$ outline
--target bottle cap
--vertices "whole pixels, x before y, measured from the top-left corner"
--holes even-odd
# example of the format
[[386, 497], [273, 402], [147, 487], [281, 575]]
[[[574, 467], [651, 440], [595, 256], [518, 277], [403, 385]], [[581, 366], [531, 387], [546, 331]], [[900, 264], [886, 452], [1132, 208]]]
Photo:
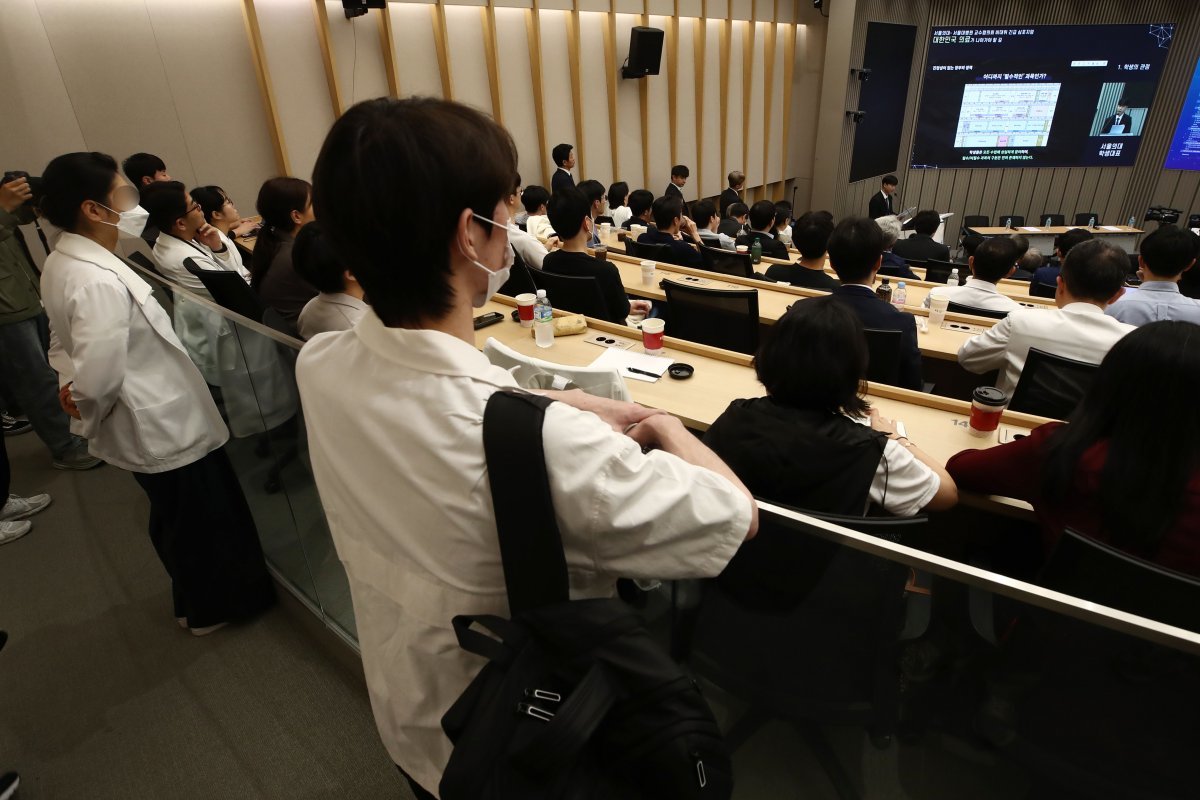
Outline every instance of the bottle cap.
[[545, 289], [538, 289], [536, 293], [536, 298], [543, 298], [547, 296], [547, 293]]
[[899, 289], [900, 288], [904, 288], [905, 286], [905, 282], [903, 281], [899, 281], [897, 285]]
[[887, 285], [889, 284], [889, 280], [886, 276], [882, 280], [883, 285]]

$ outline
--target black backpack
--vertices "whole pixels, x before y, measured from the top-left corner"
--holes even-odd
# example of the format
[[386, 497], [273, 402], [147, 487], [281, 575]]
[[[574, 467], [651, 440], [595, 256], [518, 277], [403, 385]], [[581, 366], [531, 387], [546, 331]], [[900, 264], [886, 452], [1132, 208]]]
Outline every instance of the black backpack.
[[441, 720], [443, 729], [455, 746], [439, 786], [441, 800], [600, 800], [728, 800], [732, 791], [731, 763], [718, 726], [695, 681], [681, 669], [651, 637], [639, 616], [617, 598], [568, 601], [568, 576], [545, 467], [541, 430], [548, 398], [499, 391], [491, 396], [484, 415], [484, 443], [512, 620], [487, 615], [454, 617], [453, 623], [461, 648], [490, 660]]

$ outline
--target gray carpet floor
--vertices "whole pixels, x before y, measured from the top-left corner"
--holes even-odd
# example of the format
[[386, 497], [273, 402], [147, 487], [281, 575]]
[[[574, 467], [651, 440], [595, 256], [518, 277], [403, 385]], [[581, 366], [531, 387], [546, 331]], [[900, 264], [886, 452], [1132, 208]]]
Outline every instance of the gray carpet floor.
[[32, 433], [7, 439], [15, 494], [52, 493], [54, 504], [34, 518], [32, 533], [0, 548], [0, 628], [9, 630], [10, 640], [0, 655], [0, 772], [15, 768], [22, 776], [21, 800], [136, 798], [409, 798], [377, 736], [362, 680], [321, 647], [290, 613], [278, 607], [253, 623], [197, 638], [178, 628], [172, 616], [168, 582], [146, 535], [148, 502], [130, 475], [108, 465], [83, 474], [54, 471], [43, 444]]

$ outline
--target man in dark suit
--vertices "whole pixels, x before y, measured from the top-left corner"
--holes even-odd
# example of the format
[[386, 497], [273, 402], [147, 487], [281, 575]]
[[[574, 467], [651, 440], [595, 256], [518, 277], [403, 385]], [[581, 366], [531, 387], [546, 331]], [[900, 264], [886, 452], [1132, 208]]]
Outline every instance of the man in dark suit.
[[1132, 118], [1128, 113], [1128, 107], [1125, 99], [1121, 99], [1117, 104], [1116, 113], [1107, 117], [1101, 127], [1101, 135], [1108, 135], [1114, 126], [1118, 127], [1122, 134], [1130, 134], [1132, 126]]
[[790, 261], [787, 248], [782, 242], [775, 238], [773, 231], [776, 214], [775, 204], [768, 200], [762, 200], [754, 204], [749, 210], [749, 219], [752, 231], [739, 235], [736, 239], [736, 244], [751, 247], [754, 241], [758, 240], [761, 244], [763, 256]]
[[718, 226], [718, 232], [736, 239], [740, 235], [746, 232], [746, 227], [749, 217], [749, 210], [747, 206], [739, 201], [729, 205], [728, 214], [721, 219]]
[[882, 216], [893, 215], [897, 213], [894, 204], [894, 197], [898, 184], [898, 180], [895, 175], [890, 174], [884, 176], [881, 181], [881, 191], [873, 196], [869, 203], [869, 216], [872, 220]]
[[682, 188], [686, 183], [690, 175], [690, 169], [685, 165], [674, 165], [671, 171], [671, 181], [664, 192], [664, 196], [669, 197], [676, 197], [682, 201], [683, 197]]
[[901, 312], [877, 296], [873, 287], [882, 259], [884, 236], [879, 227], [871, 220], [860, 218], [846, 218], [837, 225], [828, 243], [829, 260], [843, 285], [832, 291], [832, 296], [845, 303], [859, 316], [864, 328], [878, 330], [898, 330], [902, 334], [898, 385], [918, 391], [922, 389], [921, 358], [917, 343], [915, 320], [911, 314]]
[[948, 246], [938, 242], [932, 238], [941, 223], [940, 215], [935, 210], [922, 210], [913, 217], [912, 223], [913, 233], [908, 238], [898, 240], [892, 249], [894, 253], [907, 261], [925, 262], [929, 260], [950, 261], [950, 252]]
[[745, 177], [743, 172], [735, 170], [730, 172], [727, 177], [729, 186], [721, 194], [719, 200], [719, 216], [722, 221], [727, 215], [727, 211], [730, 206], [741, 201], [740, 193], [744, 187]]
[[551, 190], [554, 194], [563, 188], [575, 188], [575, 183], [571, 171], [576, 164], [576, 160], [572, 144], [560, 143], [553, 148], [552, 157], [556, 165], [556, 169], [551, 182]]

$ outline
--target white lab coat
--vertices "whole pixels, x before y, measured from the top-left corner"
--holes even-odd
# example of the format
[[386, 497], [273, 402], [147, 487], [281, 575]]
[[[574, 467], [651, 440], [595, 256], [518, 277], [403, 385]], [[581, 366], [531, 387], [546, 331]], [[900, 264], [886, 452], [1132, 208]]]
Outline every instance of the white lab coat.
[[60, 385], [72, 384], [71, 393], [83, 419], [72, 423], [73, 430], [89, 440], [89, 453], [117, 467], [140, 473], [163, 472], [191, 464], [224, 444], [229, 435], [202, 377], [171, 327], [170, 319], [152, 295], [152, 288], [115, 255], [85, 237], [64, 232], [45, 264], [40, 285], [51, 328], [50, 362], [60, 377]]
[[[174, 301], [174, 326], [180, 340], [208, 383], [215, 386], [220, 385], [220, 366], [218, 360], [218, 348], [223, 320], [218, 313], [192, 302], [180, 294]], [[206, 246], [196, 242], [187, 242], [162, 232], [157, 239], [153, 252], [160, 271], [167, 279], [203, 296], [211, 299], [199, 278], [189, 272], [184, 264], [184, 259], [192, 258], [201, 269], [232, 270], [228, 248], [225, 253], [217, 254]]]

